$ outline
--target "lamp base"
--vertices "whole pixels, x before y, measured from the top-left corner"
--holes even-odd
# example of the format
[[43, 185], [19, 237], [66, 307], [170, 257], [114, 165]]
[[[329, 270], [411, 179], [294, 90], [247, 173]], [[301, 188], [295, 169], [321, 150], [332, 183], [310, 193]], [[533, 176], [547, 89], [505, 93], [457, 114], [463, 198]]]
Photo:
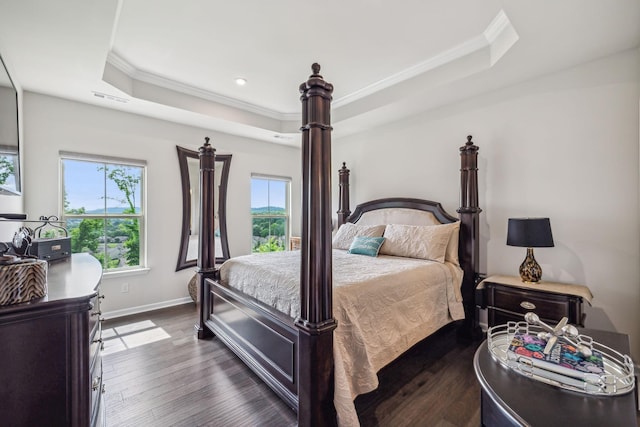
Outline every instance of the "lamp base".
[[523, 282], [535, 283], [540, 281], [542, 276], [542, 270], [540, 266], [536, 261], [534, 257], [533, 248], [527, 248], [527, 254], [524, 261], [520, 266], [519, 270], [520, 276]]

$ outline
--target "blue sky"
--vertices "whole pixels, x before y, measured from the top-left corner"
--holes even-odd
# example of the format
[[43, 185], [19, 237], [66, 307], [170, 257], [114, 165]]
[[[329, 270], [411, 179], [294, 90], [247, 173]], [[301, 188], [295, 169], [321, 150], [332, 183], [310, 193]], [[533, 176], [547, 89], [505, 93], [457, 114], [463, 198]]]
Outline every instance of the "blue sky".
[[[107, 207], [129, 207], [125, 202], [119, 202], [125, 200], [124, 193], [121, 192], [113, 181], [105, 178], [105, 174], [103, 170], [98, 170], [103, 164], [91, 162], [65, 159], [64, 162], [64, 182], [68, 204], [70, 209], [77, 209], [83, 207], [88, 211], [97, 209], [101, 209], [105, 207], [105, 184], [106, 182]], [[140, 186], [138, 186], [136, 197], [136, 205], [140, 205]]]
[[256, 178], [251, 178], [251, 208], [257, 208], [270, 206], [286, 208], [287, 186], [287, 182], [278, 180], [268, 180]]

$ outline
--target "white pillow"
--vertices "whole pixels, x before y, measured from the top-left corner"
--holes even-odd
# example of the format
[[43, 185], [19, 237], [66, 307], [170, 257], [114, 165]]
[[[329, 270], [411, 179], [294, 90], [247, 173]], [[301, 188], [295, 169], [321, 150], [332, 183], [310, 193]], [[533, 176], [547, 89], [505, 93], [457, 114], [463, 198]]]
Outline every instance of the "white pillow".
[[425, 259], [443, 263], [445, 260], [446, 250], [454, 227], [450, 224], [425, 226], [414, 226], [406, 225], [390, 224], [386, 226], [384, 234], [385, 239], [384, 243], [380, 249], [380, 254], [414, 258]]
[[370, 237], [382, 237], [385, 229], [385, 225], [381, 225], [365, 226], [352, 223], [345, 223], [339, 228], [334, 237], [332, 243], [333, 249], [338, 249], [349, 250], [354, 239], [359, 236]]

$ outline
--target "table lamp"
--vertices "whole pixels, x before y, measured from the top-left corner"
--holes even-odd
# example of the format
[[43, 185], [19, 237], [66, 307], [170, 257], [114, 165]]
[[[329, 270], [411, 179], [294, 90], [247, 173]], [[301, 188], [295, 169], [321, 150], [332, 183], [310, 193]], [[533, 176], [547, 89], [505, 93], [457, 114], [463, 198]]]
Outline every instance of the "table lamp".
[[549, 218], [509, 218], [508, 222], [507, 245], [527, 248], [527, 254], [519, 269], [520, 276], [523, 282], [530, 282], [535, 283], [540, 281], [542, 274], [542, 269], [535, 259], [533, 249], [535, 247], [553, 247], [554, 245]]

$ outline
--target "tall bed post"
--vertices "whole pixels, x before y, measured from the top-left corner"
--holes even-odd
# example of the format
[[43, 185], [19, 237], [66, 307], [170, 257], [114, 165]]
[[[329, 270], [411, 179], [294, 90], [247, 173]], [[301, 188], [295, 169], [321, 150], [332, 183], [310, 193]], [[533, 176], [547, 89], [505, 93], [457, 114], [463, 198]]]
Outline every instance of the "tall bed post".
[[215, 185], [215, 150], [209, 143], [210, 138], [205, 136], [205, 144], [199, 148], [200, 174], [200, 192], [199, 239], [197, 269], [199, 284], [199, 294], [201, 307], [198, 322], [195, 326], [198, 338], [202, 339], [212, 334], [210, 330], [204, 326], [208, 316], [208, 311], [210, 294], [206, 288], [205, 279], [215, 277], [215, 205], [214, 189]]
[[337, 212], [338, 220], [338, 227], [344, 224], [351, 213], [349, 206], [350, 203], [349, 198], [349, 178], [350, 170], [346, 167], [346, 163], [344, 161], [341, 168], [339, 171], [339, 208]]
[[461, 226], [460, 232], [462, 237], [459, 248], [459, 256], [464, 275], [463, 282], [461, 288], [465, 313], [464, 330], [468, 332], [473, 336], [477, 334], [477, 323], [475, 317], [475, 299], [474, 294], [479, 268], [479, 216], [482, 210], [479, 206], [478, 199], [477, 158], [479, 147], [472, 142], [472, 136], [468, 135], [466, 144], [460, 148], [461, 164], [461, 179], [460, 206], [458, 210]]
[[337, 326], [332, 313], [332, 258], [331, 235], [331, 143], [330, 108], [333, 86], [321, 77], [319, 64], [312, 64], [313, 73], [308, 80], [300, 85], [302, 109], [302, 223], [301, 248], [300, 317], [294, 322], [299, 331], [299, 347], [298, 426], [330, 426], [336, 422], [333, 400], [333, 331]]

